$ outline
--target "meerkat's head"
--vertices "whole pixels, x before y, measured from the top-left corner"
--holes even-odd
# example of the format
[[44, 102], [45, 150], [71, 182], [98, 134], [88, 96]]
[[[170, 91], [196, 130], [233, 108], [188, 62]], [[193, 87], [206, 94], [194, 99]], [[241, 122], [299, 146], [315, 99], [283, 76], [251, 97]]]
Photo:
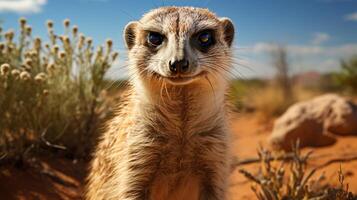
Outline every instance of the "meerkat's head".
[[219, 18], [207, 9], [188, 7], [164, 7], [153, 10], [145, 15], [138, 21], [131, 22], [125, 27], [124, 34], [125, 43], [129, 51], [129, 61], [131, 70], [134, 74], [144, 80], [152, 82], [164, 82], [174, 86], [179, 85], [187, 85], [196, 82], [207, 83], [206, 79], [213, 80], [224, 80], [230, 67], [232, 59], [231, 47], [233, 42], [234, 34], [234, 27], [232, 22], [227, 18]]

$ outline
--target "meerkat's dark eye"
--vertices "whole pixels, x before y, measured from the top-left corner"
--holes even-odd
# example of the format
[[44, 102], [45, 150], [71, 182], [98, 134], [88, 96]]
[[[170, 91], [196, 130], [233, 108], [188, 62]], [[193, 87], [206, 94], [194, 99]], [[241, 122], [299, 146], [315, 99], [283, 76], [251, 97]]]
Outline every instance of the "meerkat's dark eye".
[[164, 36], [159, 33], [155, 32], [149, 32], [149, 33], [147, 37], [148, 43], [151, 45], [156, 47], [157, 46], [161, 45], [163, 41], [164, 37]]
[[209, 31], [205, 31], [198, 34], [197, 41], [198, 39], [198, 43], [201, 47], [206, 48], [212, 45], [214, 41], [214, 39], [212, 33]]

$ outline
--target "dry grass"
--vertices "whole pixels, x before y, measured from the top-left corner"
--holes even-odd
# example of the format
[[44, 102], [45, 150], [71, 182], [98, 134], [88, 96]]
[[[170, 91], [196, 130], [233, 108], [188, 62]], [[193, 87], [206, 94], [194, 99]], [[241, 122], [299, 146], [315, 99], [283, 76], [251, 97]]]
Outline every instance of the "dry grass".
[[32, 29], [23, 17], [19, 21], [19, 33], [17, 37], [13, 30], [9, 30], [4, 33], [0, 31], [0, 63], [1, 67], [0, 84], [0, 158], [22, 159], [30, 152], [36, 152], [41, 147], [48, 147], [62, 150], [67, 154], [82, 156], [87, 154], [89, 139], [93, 134], [102, 111], [103, 97], [102, 99], [104, 75], [119, 55], [112, 51], [113, 42], [108, 39], [105, 45], [94, 48], [92, 39], [80, 33], [77, 26], [71, 26], [69, 20], [64, 21], [65, 34], [59, 35], [54, 32], [54, 25], [52, 21], [47, 21], [48, 37], [46, 41], [32, 36]]
[[356, 200], [357, 196], [348, 191], [348, 185], [344, 181], [344, 176], [341, 167], [338, 173], [340, 185], [338, 188], [334, 188], [327, 185], [320, 185], [320, 179], [314, 181], [310, 180], [316, 171], [316, 169], [309, 171], [306, 170], [307, 162], [312, 152], [302, 155], [300, 152], [297, 144], [293, 151], [293, 155], [291, 160], [279, 160], [274, 159], [273, 153], [262, 148], [260, 149], [258, 153], [261, 164], [259, 170], [259, 174], [255, 175], [243, 169], [239, 171], [249, 180], [253, 182], [252, 189], [259, 200]]
[[341, 63], [341, 68], [340, 72], [336, 73], [335, 76], [335, 80], [337, 83], [337, 84], [342, 86], [345, 87], [350, 94], [357, 94], [357, 54], [346, 60], [342, 60]]
[[283, 92], [278, 88], [277, 88], [270, 86], [266, 88], [262, 88], [258, 90], [249, 97], [247, 97], [251, 100], [249, 100], [255, 109], [259, 114], [262, 118], [267, 119], [281, 115], [294, 101], [293, 98], [289, 99], [288, 100], [284, 98]]
[[238, 86], [244, 89], [242, 98], [236, 95], [235, 94], [233, 100], [236, 102], [239, 98], [238, 103], [234, 104], [240, 106], [238, 107], [240, 111], [255, 111], [262, 120], [270, 120], [284, 113], [289, 106], [296, 102], [310, 99], [322, 93], [318, 91], [311, 90], [298, 86], [293, 87], [292, 94], [291, 98], [286, 99], [282, 90], [274, 84], [270, 83], [267, 81], [264, 86], [258, 85], [260, 86], [239, 85], [234, 87], [237, 91], [233, 90], [232, 94], [238, 93], [242, 93], [242, 89], [237, 88]]

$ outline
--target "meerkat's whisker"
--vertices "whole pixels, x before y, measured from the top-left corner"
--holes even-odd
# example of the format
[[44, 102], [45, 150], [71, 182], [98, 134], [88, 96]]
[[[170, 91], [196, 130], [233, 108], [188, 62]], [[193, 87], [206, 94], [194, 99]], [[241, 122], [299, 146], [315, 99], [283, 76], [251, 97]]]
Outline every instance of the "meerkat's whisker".
[[217, 107], [216, 97], [214, 89], [212, 84], [209, 78], [207, 77], [209, 76], [205, 76], [205, 78], [208, 82], [211, 88], [212, 93], [214, 97], [214, 100]]

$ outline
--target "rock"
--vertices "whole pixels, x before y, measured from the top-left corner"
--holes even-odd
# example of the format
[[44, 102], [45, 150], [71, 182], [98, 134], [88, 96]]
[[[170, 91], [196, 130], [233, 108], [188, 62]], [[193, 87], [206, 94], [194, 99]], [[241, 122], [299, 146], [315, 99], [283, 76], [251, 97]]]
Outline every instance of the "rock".
[[311, 100], [297, 103], [293, 105], [279, 118], [275, 122], [273, 130], [269, 140], [273, 147], [280, 149], [289, 150], [299, 139], [300, 143], [300, 147], [311, 146], [324, 146], [333, 144], [336, 139], [327, 133], [331, 133], [339, 135], [349, 135], [353, 134], [357, 135], [357, 106], [351, 102], [335, 94], [327, 94], [315, 98]]
[[331, 133], [338, 135], [357, 135], [357, 105], [353, 104], [353, 102], [342, 99], [344, 98], [339, 98], [331, 104], [330, 109], [330, 115], [327, 116], [325, 120], [325, 130]]

